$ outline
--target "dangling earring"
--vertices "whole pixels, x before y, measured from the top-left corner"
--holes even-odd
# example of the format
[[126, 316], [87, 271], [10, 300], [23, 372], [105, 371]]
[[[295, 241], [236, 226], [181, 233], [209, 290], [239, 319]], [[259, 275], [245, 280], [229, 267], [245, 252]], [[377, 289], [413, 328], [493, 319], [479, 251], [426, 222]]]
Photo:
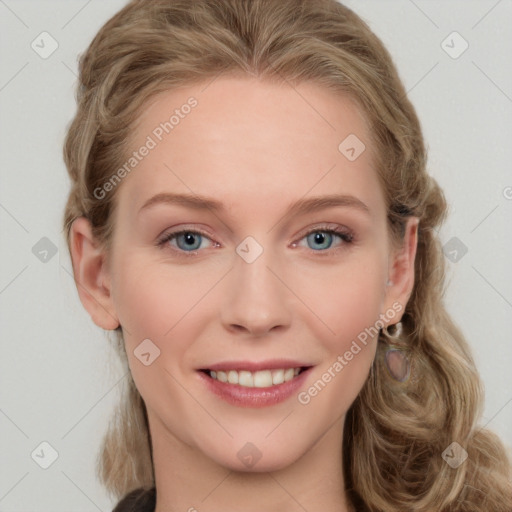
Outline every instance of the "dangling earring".
[[404, 382], [410, 377], [410, 362], [406, 354], [400, 346], [394, 344], [399, 340], [403, 332], [403, 327], [401, 321], [391, 327], [394, 329], [390, 333], [387, 325], [382, 329], [382, 333], [390, 342], [385, 354], [385, 364], [388, 371], [392, 378], [400, 382]]
[[390, 333], [387, 324], [386, 326], [382, 328], [383, 333], [387, 338], [397, 340], [395, 339], [399, 339], [403, 331], [403, 327], [401, 322], [396, 323], [389, 327], [393, 327], [393, 332]]

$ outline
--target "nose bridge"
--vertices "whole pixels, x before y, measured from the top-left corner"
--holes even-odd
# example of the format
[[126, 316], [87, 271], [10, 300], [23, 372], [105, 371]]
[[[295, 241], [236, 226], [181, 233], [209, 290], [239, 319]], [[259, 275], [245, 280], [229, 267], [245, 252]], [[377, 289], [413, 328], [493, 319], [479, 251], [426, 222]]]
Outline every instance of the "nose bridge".
[[264, 247], [252, 237], [247, 237], [237, 247], [232, 270], [230, 274], [228, 289], [222, 307], [222, 320], [227, 328], [243, 328], [251, 333], [260, 335], [278, 326], [284, 326], [289, 324], [290, 318], [286, 289], [274, 273], [279, 275], [281, 271], [278, 259], [270, 248]]

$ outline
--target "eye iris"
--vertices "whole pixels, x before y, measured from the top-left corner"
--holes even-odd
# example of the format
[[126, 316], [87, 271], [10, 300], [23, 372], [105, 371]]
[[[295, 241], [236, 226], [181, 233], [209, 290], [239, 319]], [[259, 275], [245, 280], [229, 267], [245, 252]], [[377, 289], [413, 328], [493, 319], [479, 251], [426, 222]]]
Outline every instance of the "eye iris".
[[[184, 232], [176, 236], [176, 242], [179, 248], [183, 250], [196, 250], [200, 247], [202, 235], [194, 232]], [[316, 249], [328, 249], [332, 244], [333, 234], [328, 231], [317, 231], [309, 234], [307, 237], [309, 243], [318, 244], [322, 247], [316, 247]], [[184, 244], [179, 242], [184, 242]]]
[[199, 248], [201, 235], [195, 233], [189, 232], [185, 232], [177, 237], [177, 245], [180, 246], [179, 240], [185, 240], [185, 247], [180, 247], [180, 249], [190, 249], [194, 250]]
[[[329, 248], [332, 242], [332, 235], [328, 233], [322, 232], [316, 232], [309, 235], [308, 236], [309, 241], [315, 243], [322, 245], [321, 249]], [[326, 245], [326, 241], [327, 239], [327, 243]]]

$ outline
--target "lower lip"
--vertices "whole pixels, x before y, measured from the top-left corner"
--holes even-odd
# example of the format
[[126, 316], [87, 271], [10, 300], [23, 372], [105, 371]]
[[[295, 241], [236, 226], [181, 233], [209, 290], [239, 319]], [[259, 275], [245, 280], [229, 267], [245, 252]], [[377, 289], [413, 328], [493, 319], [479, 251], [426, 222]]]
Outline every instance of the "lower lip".
[[277, 404], [286, 400], [295, 394], [296, 395], [308, 376], [313, 367], [310, 367], [289, 381], [280, 384], [262, 388], [250, 387], [243, 386], [236, 384], [231, 384], [219, 381], [211, 377], [204, 372], [200, 371], [198, 372], [201, 379], [210, 391], [232, 405], [240, 407], [244, 407], [261, 408]]

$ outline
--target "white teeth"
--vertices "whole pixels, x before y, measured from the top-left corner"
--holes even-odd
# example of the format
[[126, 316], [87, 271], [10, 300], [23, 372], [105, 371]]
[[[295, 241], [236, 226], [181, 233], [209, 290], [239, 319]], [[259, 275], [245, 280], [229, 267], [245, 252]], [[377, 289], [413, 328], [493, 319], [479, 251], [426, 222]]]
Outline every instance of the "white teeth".
[[288, 368], [284, 373], [284, 378], [285, 382], [291, 380], [294, 376], [294, 369], [292, 368]]
[[231, 370], [227, 371], [210, 371], [209, 374], [212, 378], [222, 382], [227, 382], [231, 384], [237, 384], [246, 387], [254, 387], [258, 388], [269, 387], [273, 385], [277, 385], [289, 381], [299, 374], [301, 368], [289, 368], [285, 369], [263, 370], [262, 371], [252, 372], [244, 370], [240, 371]]
[[239, 385], [249, 387], [253, 387], [253, 376], [251, 372], [247, 371], [241, 371], [237, 374], [239, 375], [238, 382]]
[[254, 373], [254, 387], [267, 387], [272, 386], [272, 375], [270, 370], [266, 370], [262, 371], [258, 371]]
[[284, 381], [284, 371], [283, 369], [280, 369], [276, 370], [272, 370], [272, 382], [274, 385], [283, 383]]

